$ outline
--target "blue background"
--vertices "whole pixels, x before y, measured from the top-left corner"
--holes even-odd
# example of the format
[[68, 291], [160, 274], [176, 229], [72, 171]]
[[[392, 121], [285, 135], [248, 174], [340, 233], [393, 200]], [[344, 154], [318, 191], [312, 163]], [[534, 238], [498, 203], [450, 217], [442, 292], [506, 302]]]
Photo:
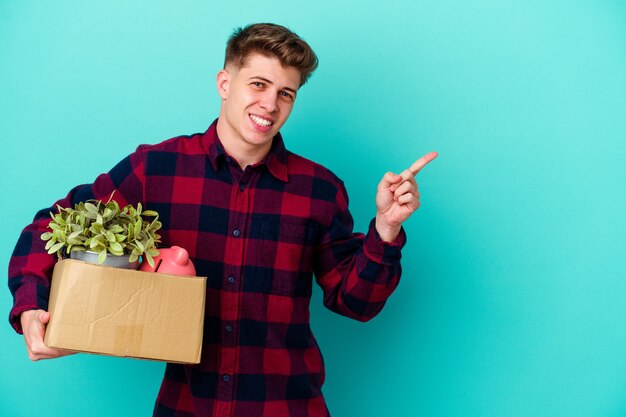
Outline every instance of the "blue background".
[[[404, 252], [404, 274], [400, 286], [378, 318], [364, 325], [325, 311], [318, 290], [312, 301], [312, 324], [327, 361], [325, 394], [333, 416], [609, 417], [626, 415], [626, 109], [626, 3], [620, 0], [568, 1], [393, 0], [381, 2], [319, 0], [315, 2], [190, 1], [0, 1], [0, 72], [1, 208], [4, 238], [0, 243], [1, 263], [6, 266], [18, 235], [39, 208], [49, 205], [76, 184], [92, 181], [141, 143], [155, 143], [175, 135], [204, 131], [219, 111], [214, 79], [222, 64], [225, 40], [235, 26], [265, 20], [287, 25], [311, 43], [320, 58], [320, 67], [303, 89], [283, 133], [289, 148], [329, 167], [346, 181], [358, 230], [364, 230], [373, 213], [376, 185], [386, 170], [401, 171], [422, 154], [436, 149], [441, 156], [418, 175], [423, 206], [406, 224], [409, 241]], [[162, 374], [162, 363], [87, 355], [30, 363], [22, 339], [6, 324], [1, 327], [0, 415], [5, 416], [150, 416]], [[7, 315], [12, 302], [8, 289], [0, 293], [0, 311]]]

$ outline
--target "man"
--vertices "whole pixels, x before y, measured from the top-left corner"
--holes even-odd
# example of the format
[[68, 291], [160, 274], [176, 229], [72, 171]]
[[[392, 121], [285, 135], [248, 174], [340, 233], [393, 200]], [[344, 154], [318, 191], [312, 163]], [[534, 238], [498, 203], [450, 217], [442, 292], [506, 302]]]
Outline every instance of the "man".
[[[288, 118], [300, 89], [317, 66], [317, 58], [307, 43], [286, 28], [271, 24], [257, 24], [236, 30], [228, 41], [224, 69], [218, 73], [216, 84], [222, 103], [219, 117], [205, 133], [173, 138], [156, 145], [143, 145], [92, 184], [77, 186], [57, 204], [65, 207], [90, 198], [105, 199], [114, 191], [119, 204], [141, 204], [160, 213], [163, 246], [180, 245], [189, 251], [199, 275], [208, 276], [204, 342], [201, 363], [195, 367], [168, 363], [154, 412], [158, 416], [328, 416], [321, 389], [324, 379], [323, 359], [309, 326], [309, 306], [313, 274], [324, 293], [324, 305], [337, 313], [363, 321], [374, 318], [397, 285], [400, 277], [400, 250], [406, 240], [401, 224], [420, 206], [415, 174], [436, 156], [435, 152], [422, 157], [400, 175], [386, 173], [379, 184], [376, 199], [377, 212], [366, 235], [354, 233], [343, 182], [327, 169], [286, 150], [279, 131]], [[46, 229], [52, 208], [46, 208], [24, 229], [9, 265], [9, 285], [15, 300], [9, 319], [17, 332], [23, 332], [29, 356], [33, 360], [53, 358], [68, 354], [42, 344], [50, 314], [46, 312], [51, 272], [56, 257], [46, 254], [40, 235]]]

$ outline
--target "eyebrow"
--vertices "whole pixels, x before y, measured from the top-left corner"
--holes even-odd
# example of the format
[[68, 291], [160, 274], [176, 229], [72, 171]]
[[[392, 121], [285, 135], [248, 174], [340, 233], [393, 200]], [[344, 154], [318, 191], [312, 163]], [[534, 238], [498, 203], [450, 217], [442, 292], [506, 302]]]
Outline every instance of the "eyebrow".
[[[250, 77], [248, 80], [256, 79], [261, 80], [269, 84], [274, 84], [272, 81], [266, 78], [259, 76], [252, 76], [254, 77]], [[284, 87], [283, 90], [286, 90], [291, 92], [295, 95], [297, 94], [297, 90], [295, 90], [292, 88], [288, 87]]]

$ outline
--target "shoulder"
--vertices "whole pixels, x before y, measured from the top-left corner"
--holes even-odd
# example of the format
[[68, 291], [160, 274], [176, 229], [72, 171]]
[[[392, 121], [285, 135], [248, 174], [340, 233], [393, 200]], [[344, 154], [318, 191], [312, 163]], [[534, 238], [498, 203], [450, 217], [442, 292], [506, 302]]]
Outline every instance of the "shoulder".
[[143, 144], [138, 146], [137, 151], [145, 154], [160, 153], [183, 153], [188, 154], [201, 153], [205, 152], [202, 139], [204, 135], [202, 132], [189, 135], [182, 135], [171, 138], [155, 144]]
[[318, 163], [306, 158], [292, 152], [288, 151], [288, 167], [289, 185], [288, 189], [293, 190], [299, 190], [295, 193], [307, 192], [312, 199], [327, 201], [335, 201], [338, 194], [343, 194], [345, 191], [344, 183], [336, 174], [326, 167]]
[[301, 176], [310, 177], [318, 180], [327, 182], [331, 184], [335, 184], [339, 186], [343, 186], [343, 181], [333, 172], [328, 168], [318, 163], [287, 150], [289, 176]]
[[206, 158], [206, 151], [203, 145], [203, 134], [195, 134], [191, 135], [183, 135], [174, 137], [155, 144], [145, 144], [139, 145], [135, 151], [130, 157], [126, 159], [131, 166], [136, 167], [143, 166], [146, 175], [167, 176], [171, 176], [180, 171], [180, 167], [202, 167]]

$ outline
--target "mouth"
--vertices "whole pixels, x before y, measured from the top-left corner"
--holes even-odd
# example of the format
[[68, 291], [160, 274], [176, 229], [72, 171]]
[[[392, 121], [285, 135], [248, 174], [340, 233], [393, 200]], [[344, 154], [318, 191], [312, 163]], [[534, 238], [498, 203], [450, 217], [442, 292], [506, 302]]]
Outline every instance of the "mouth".
[[273, 125], [274, 121], [270, 119], [263, 118], [259, 116], [250, 114], [249, 116], [252, 121], [258, 126], [263, 128], [267, 128]]

